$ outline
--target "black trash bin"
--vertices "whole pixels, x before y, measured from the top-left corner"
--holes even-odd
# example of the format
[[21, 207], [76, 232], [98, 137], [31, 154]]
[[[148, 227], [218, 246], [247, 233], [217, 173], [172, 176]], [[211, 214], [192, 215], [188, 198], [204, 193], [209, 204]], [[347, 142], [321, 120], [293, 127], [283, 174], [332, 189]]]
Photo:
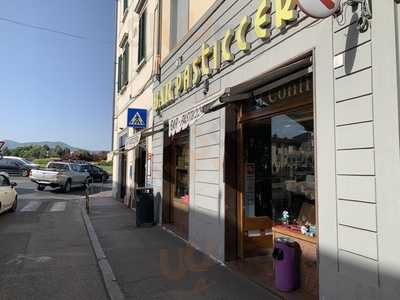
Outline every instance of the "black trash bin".
[[136, 203], [136, 222], [137, 228], [144, 224], [155, 225], [154, 210], [154, 198], [153, 189], [149, 188], [136, 188], [136, 195], [135, 199]]

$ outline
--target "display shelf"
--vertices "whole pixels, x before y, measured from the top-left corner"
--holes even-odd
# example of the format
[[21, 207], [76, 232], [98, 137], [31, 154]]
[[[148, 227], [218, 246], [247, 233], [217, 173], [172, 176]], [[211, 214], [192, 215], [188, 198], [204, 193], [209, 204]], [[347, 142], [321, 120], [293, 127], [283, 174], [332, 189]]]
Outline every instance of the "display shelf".
[[286, 227], [282, 225], [277, 225], [272, 227], [272, 231], [274, 235], [278, 234], [301, 240], [317, 245], [317, 237], [313, 237], [307, 236], [289, 229]]

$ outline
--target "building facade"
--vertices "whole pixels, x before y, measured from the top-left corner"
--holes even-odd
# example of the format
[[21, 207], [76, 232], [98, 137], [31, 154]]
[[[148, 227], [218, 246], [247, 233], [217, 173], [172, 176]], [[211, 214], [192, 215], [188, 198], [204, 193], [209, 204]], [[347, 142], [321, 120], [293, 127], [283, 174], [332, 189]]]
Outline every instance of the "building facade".
[[[152, 138], [152, 185], [161, 209], [160, 222], [202, 251], [236, 269], [269, 288], [273, 289], [271, 255], [279, 237], [286, 237], [297, 242], [302, 252], [300, 299], [396, 299], [400, 297], [400, 260], [397, 228], [400, 228], [400, 203], [396, 192], [400, 177], [398, 41], [399, 5], [393, 1], [374, 2], [369, 28], [358, 28], [362, 10], [361, 5], [345, 6], [340, 15], [320, 20], [309, 17], [299, 10], [295, 1], [240, 0], [190, 1], [160, 1], [161, 60], [160, 81], [154, 85], [154, 127], [157, 131]], [[259, 274], [259, 264], [266, 273]]]
[[157, 64], [156, 49], [158, 33], [158, 1], [118, 0], [116, 15], [117, 28], [116, 47], [116, 81], [113, 122], [113, 196], [123, 202], [130, 207], [134, 206], [134, 197], [135, 189], [151, 185], [151, 138], [142, 133], [152, 127], [153, 112], [152, 108], [153, 90], [153, 83], [157, 70]]

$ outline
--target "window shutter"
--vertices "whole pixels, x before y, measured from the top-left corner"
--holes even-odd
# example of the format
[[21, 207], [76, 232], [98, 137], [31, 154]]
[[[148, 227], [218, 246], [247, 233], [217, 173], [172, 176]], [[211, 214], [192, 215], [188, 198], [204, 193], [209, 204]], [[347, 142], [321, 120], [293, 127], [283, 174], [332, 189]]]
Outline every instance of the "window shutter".
[[123, 66], [122, 65], [122, 56], [121, 54], [118, 58], [118, 93], [121, 89], [122, 85], [122, 70]]
[[145, 57], [146, 55], [146, 13], [147, 15], [146, 9], [142, 14], [139, 21], [139, 38], [138, 57], [138, 64], [140, 64]]
[[144, 59], [146, 55], [146, 31], [147, 17], [147, 13], [146, 9], [143, 13], [142, 20], [143, 18], [143, 24], [142, 43], [142, 58]]
[[128, 0], [123, 0], [123, 11], [125, 12], [128, 7]]
[[125, 47], [124, 56], [124, 79], [123, 84], [126, 85], [128, 84], [129, 78], [129, 43], [126, 43]]

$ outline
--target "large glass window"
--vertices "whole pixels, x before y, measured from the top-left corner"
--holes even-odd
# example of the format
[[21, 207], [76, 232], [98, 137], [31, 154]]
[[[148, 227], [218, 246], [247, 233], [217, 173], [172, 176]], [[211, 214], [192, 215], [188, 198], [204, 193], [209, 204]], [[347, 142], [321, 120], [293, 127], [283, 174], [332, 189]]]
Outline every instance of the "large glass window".
[[315, 224], [315, 199], [314, 176], [314, 141], [313, 110], [310, 106], [305, 108], [276, 115], [266, 119], [248, 122], [244, 126], [244, 187], [245, 209], [246, 217], [270, 216], [276, 223], [281, 220], [283, 211], [288, 211], [291, 221], [300, 225], [309, 222]]

